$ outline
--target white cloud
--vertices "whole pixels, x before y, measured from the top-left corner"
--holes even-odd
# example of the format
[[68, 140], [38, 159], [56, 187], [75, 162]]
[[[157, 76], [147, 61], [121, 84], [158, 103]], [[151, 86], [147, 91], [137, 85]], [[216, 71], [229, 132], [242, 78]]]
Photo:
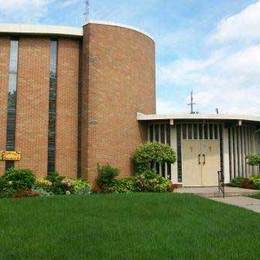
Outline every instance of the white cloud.
[[[188, 86], [194, 86], [196, 103], [198, 103], [198, 107], [201, 112], [205, 111], [209, 111], [213, 112], [216, 107], [219, 107], [222, 112], [245, 113], [260, 113], [260, 45], [256, 45], [244, 49], [234, 53], [220, 53], [222, 52], [213, 53], [208, 59], [194, 60], [191, 59], [179, 60], [172, 64], [161, 67], [159, 79], [161, 84], [165, 84], [177, 86], [179, 91]], [[167, 103], [160, 102], [158, 105], [158, 110], [165, 110], [169, 107]]]
[[[180, 59], [168, 64], [160, 66], [158, 70], [158, 82], [160, 85], [173, 86], [174, 92], [177, 98], [179, 93], [188, 88], [193, 88], [195, 93], [195, 99], [197, 103], [197, 109], [201, 112], [213, 112], [217, 106], [222, 113], [238, 113], [245, 114], [260, 113], [260, 44], [260, 31], [259, 27], [260, 23], [260, 0], [247, 7], [239, 13], [220, 21], [214, 34], [205, 39], [205, 43], [212, 42], [211, 48], [212, 50], [207, 58], [195, 59]], [[160, 100], [158, 103], [158, 111], [168, 112], [166, 110], [173, 111], [173, 103], [166, 100]], [[183, 110], [186, 110], [187, 99], [177, 102], [182, 104]], [[243, 44], [237, 45], [238, 42]]]
[[166, 82], [179, 83], [183, 83], [187, 81], [190, 77], [194, 77], [195, 75], [198, 71], [202, 71], [206, 69], [217, 62], [221, 57], [218, 53], [214, 54], [209, 58], [207, 59], [194, 60], [196, 59], [180, 59], [175, 62], [169, 64], [165, 66], [160, 66], [159, 69], [158, 77], [160, 81]]
[[166, 101], [162, 99], [157, 99], [157, 111], [155, 111], [159, 114], [169, 114], [175, 112], [176, 112], [176, 104], [173, 103], [175, 102]]
[[0, 14], [5, 17], [6, 17], [10, 19], [11, 17], [13, 21], [20, 22], [35, 22], [46, 14], [48, 9], [48, 5], [50, 4], [51, 0], [0, 0]]
[[238, 40], [242, 40], [243, 41], [248, 42], [256, 40], [260, 40], [260, 32], [259, 28], [260, 20], [260, 1], [257, 1], [241, 11], [241, 12], [230, 17], [226, 18], [219, 22], [216, 32], [212, 35], [211, 40], [212, 42], [216, 41], [222, 43]]

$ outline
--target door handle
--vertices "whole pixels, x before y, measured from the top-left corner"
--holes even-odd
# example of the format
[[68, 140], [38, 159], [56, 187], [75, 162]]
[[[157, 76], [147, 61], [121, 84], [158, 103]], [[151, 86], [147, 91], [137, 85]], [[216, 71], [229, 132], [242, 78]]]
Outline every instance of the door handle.
[[206, 157], [204, 153], [203, 155], [203, 165], [207, 164], [206, 163]]
[[198, 163], [200, 166], [201, 162], [201, 154], [199, 154], [198, 157]]

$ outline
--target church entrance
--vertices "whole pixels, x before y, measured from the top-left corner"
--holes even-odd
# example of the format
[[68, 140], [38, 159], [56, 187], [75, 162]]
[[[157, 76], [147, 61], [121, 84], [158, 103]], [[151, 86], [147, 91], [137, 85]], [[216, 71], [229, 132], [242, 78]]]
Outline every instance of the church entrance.
[[182, 124], [182, 166], [183, 186], [218, 186], [218, 176], [217, 172], [221, 169], [220, 154], [220, 125], [216, 124]]

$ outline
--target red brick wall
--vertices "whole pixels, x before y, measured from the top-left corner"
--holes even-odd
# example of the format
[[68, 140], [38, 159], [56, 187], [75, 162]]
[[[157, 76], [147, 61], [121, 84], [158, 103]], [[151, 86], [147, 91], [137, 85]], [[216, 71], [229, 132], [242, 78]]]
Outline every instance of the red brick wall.
[[[0, 151], [5, 151], [6, 149], [6, 138], [7, 110], [8, 88], [8, 84], [9, 62], [10, 41], [9, 37], [0, 37]], [[5, 166], [5, 162], [1, 161], [0, 162], [0, 174], [1, 176], [4, 172]]]
[[79, 68], [79, 41], [72, 39], [59, 39], [58, 44], [58, 67], [57, 96], [56, 139], [56, 169], [62, 176], [77, 177], [78, 143], [78, 90]]
[[46, 38], [33, 38], [21, 37], [19, 43], [18, 83], [17, 90], [17, 108], [16, 131], [16, 150], [22, 152], [22, 160], [15, 163], [16, 167], [25, 168], [30, 168], [37, 176], [46, 176], [47, 172], [47, 159], [48, 137], [48, 114], [49, 82], [50, 60], [50, 39]]
[[143, 134], [136, 119], [136, 112], [149, 113], [155, 113], [155, 57], [154, 42], [148, 37], [138, 32], [128, 29], [114, 26], [91, 24], [84, 27], [83, 53], [82, 104], [83, 102], [82, 115], [82, 125], [81, 132], [82, 144], [81, 148], [82, 158], [82, 175], [86, 177], [93, 182], [96, 177], [96, 171], [97, 163], [105, 164], [109, 163], [118, 167], [121, 171], [120, 177], [129, 176], [131, 172], [131, 157], [135, 149], [143, 140]]

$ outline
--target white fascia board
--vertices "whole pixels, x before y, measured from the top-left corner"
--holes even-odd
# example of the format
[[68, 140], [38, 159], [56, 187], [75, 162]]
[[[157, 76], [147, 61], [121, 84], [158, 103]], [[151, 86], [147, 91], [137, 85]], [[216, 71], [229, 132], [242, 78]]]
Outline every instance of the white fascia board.
[[83, 28], [71, 27], [61, 26], [43, 25], [39, 25], [19, 24], [0, 24], [0, 34], [6, 33], [7, 34], [19, 34], [40, 35], [55, 35], [75, 37], [82, 37], [83, 35]]
[[137, 120], [140, 121], [162, 120], [172, 120], [170, 119], [177, 120], [227, 120], [235, 120], [260, 122], [260, 116], [241, 115], [225, 114], [172, 114], [168, 115], [152, 114], [146, 115], [141, 113], [137, 113]]

